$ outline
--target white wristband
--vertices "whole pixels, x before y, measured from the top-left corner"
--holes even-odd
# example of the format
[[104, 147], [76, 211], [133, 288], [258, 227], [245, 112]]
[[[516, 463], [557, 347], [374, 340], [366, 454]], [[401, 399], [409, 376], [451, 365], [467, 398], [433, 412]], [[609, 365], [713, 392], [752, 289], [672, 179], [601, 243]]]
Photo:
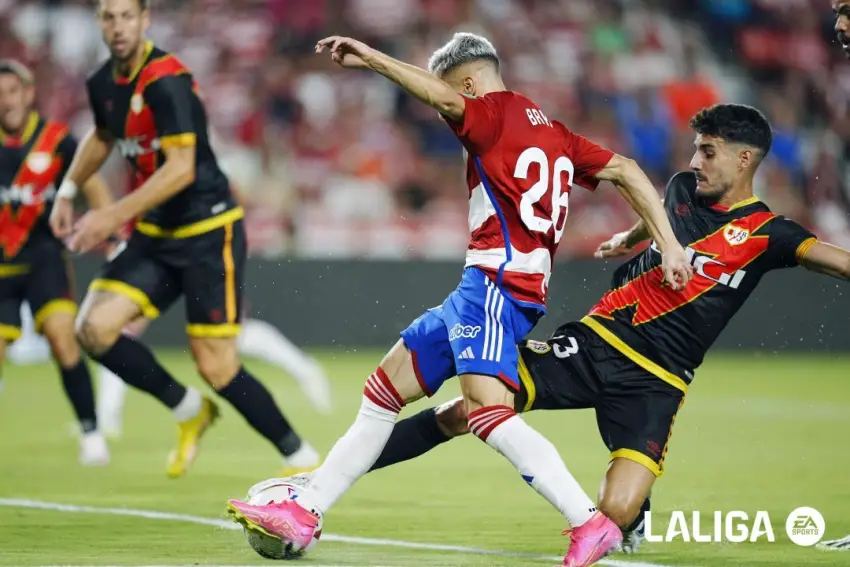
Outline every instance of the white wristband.
[[76, 183], [69, 179], [64, 179], [58, 190], [56, 196], [63, 199], [72, 200], [76, 197], [78, 190]]

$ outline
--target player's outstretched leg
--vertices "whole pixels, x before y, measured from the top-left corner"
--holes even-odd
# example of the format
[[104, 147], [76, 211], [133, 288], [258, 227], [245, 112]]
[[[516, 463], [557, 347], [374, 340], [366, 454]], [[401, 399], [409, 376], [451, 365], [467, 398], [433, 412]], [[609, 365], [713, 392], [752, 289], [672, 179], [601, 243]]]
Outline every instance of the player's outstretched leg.
[[242, 324], [238, 342], [239, 351], [242, 355], [255, 357], [283, 369], [294, 378], [315, 409], [325, 414], [330, 413], [332, 408], [330, 383], [320, 365], [290, 341], [275, 327], [267, 322], [255, 319], [246, 319]]
[[285, 459], [285, 466], [281, 476], [287, 476], [313, 470], [320, 463], [320, 456], [313, 447], [295, 432], [280, 410], [267, 388], [242, 366], [237, 353], [236, 337], [214, 338], [190, 336], [190, 346], [200, 374], [212, 387], [240, 413], [253, 428], [273, 444]]
[[80, 349], [74, 333], [74, 316], [76, 312], [76, 305], [69, 300], [61, 299], [46, 303], [35, 315], [35, 330], [42, 332], [50, 345], [51, 351], [60, 371], [64, 390], [74, 410], [81, 429], [80, 462], [88, 466], [99, 466], [108, 464], [110, 459], [108, 448], [105, 440], [98, 430], [92, 382], [88, 367], [82, 359]]
[[[98, 365], [97, 412], [100, 430], [108, 437], [117, 438], [121, 436], [123, 429], [123, 417], [127, 388], [126, 383], [118, 376], [103, 365]], [[149, 323], [147, 319], [141, 317], [124, 327], [122, 333], [127, 336], [133, 338], [141, 337]]]
[[[360, 409], [354, 423], [329, 453], [323, 465], [314, 472], [306, 500], [321, 513], [326, 513], [359, 478], [368, 472], [379, 456], [391, 434], [398, 415], [406, 403], [422, 397], [424, 393], [417, 380], [412, 358], [403, 341], [399, 341], [390, 351], [366, 383]], [[305, 507], [290, 501], [264, 506], [253, 506], [237, 499], [228, 502], [228, 512], [233, 519], [247, 528], [274, 535], [303, 549], [310, 542], [318, 524], [318, 517]]]
[[[180, 446], [186, 450], [179, 471], [169, 463], [169, 476], [175, 477], [183, 474], [195, 457], [199, 439], [211, 424], [217, 419], [218, 411], [214, 403], [201, 395], [199, 391], [191, 387], [187, 388], [175, 380], [159, 363], [148, 348], [138, 341], [122, 334], [122, 329], [141, 314], [141, 310], [137, 304], [124, 295], [108, 291], [92, 291], [85, 300], [77, 322], [77, 337], [86, 352], [96, 361], [120, 377], [129, 385], [152, 395], [172, 411], [181, 432]], [[184, 442], [184, 437], [190, 439], [192, 443]]]
[[652, 470], [643, 464], [627, 458], [617, 457], [611, 461], [600, 488], [598, 500], [600, 510], [622, 529], [624, 536], [622, 550], [626, 553], [634, 553], [642, 542], [644, 518], [650, 507], [649, 496], [658, 474], [656, 465]]
[[463, 397], [458, 397], [439, 406], [427, 409], [415, 415], [400, 421], [396, 424], [382, 452], [370, 470], [370, 472], [418, 457], [455, 437], [469, 433]]
[[466, 374], [459, 377], [467, 404], [469, 429], [475, 436], [484, 441], [509, 460], [519, 472], [525, 481], [563, 514], [570, 524], [570, 548], [564, 564], [569, 567], [583, 567], [594, 563], [617, 548], [621, 543], [622, 535], [619, 529], [612, 521], [599, 511], [569, 471], [552, 443], [526, 423], [514, 410], [513, 395], [503, 383], [490, 376]]

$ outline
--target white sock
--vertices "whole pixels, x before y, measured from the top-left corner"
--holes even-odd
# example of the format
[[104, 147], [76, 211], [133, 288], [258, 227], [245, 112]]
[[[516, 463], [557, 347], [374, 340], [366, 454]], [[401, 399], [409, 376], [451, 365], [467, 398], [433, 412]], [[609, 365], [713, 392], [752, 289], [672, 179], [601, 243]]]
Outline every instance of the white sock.
[[97, 407], [98, 420], [105, 430], [120, 430], [122, 422], [124, 406], [128, 387], [122, 379], [100, 364], [98, 374]]
[[201, 410], [202, 404], [202, 397], [199, 391], [192, 387], [188, 387], [184, 397], [176, 407], [172, 410], [174, 416], [178, 422], [184, 422], [198, 415]]
[[360, 477], [367, 473], [377, 460], [385, 446], [393, 430], [396, 419], [405, 403], [380, 367], [366, 382], [361, 407], [355, 421], [343, 437], [339, 439], [330, 452], [322, 466], [315, 471], [311, 484], [312, 496], [311, 502], [325, 514], [333, 505]]
[[472, 412], [469, 416], [469, 427], [473, 433], [508, 459], [532, 487], [564, 515], [572, 528], [578, 527], [591, 518], [596, 511], [596, 506], [569, 471], [552, 443], [522, 420], [512, 409], [506, 406], [490, 406]]
[[290, 374], [299, 382], [310, 381], [311, 375], [305, 370], [314, 370], [316, 363], [282, 334], [277, 328], [266, 322], [249, 318], [243, 322], [241, 332], [238, 338], [238, 347], [241, 354], [258, 358], [281, 368]]
[[306, 469], [316, 466], [320, 461], [320, 454], [307, 442], [302, 440], [301, 447], [295, 452], [285, 458], [286, 464], [291, 467]]

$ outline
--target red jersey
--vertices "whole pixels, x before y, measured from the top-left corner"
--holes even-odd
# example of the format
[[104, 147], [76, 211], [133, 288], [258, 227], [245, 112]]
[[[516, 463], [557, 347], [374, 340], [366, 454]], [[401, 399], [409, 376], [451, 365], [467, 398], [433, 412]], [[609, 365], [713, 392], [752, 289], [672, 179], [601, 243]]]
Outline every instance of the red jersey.
[[448, 122], [468, 153], [466, 175], [469, 193], [469, 218], [470, 241], [465, 265], [480, 268], [519, 303], [544, 310], [554, 256], [564, 231], [571, 188], [576, 184], [592, 191], [599, 182], [593, 177], [613, 158], [613, 153], [572, 132], [562, 124], [548, 119], [533, 101], [516, 92], [502, 91], [467, 100], [462, 123]]

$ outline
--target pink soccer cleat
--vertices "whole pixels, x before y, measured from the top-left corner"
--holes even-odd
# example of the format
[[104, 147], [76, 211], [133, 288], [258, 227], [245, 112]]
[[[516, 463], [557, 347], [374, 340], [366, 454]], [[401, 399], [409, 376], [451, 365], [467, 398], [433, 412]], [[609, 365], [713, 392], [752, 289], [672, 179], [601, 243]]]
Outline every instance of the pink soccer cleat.
[[254, 505], [238, 500], [228, 500], [227, 511], [231, 519], [240, 524], [247, 530], [254, 531], [278, 539], [287, 544], [291, 544], [295, 550], [304, 550], [311, 546], [319, 528], [320, 519], [317, 515], [302, 507], [293, 500], [286, 500], [278, 503], [273, 502], [263, 505]]
[[597, 511], [592, 518], [580, 526], [565, 533], [569, 533], [570, 539], [569, 549], [564, 561], [565, 567], [588, 567], [616, 550], [622, 541], [622, 532], [616, 524], [601, 512]]

